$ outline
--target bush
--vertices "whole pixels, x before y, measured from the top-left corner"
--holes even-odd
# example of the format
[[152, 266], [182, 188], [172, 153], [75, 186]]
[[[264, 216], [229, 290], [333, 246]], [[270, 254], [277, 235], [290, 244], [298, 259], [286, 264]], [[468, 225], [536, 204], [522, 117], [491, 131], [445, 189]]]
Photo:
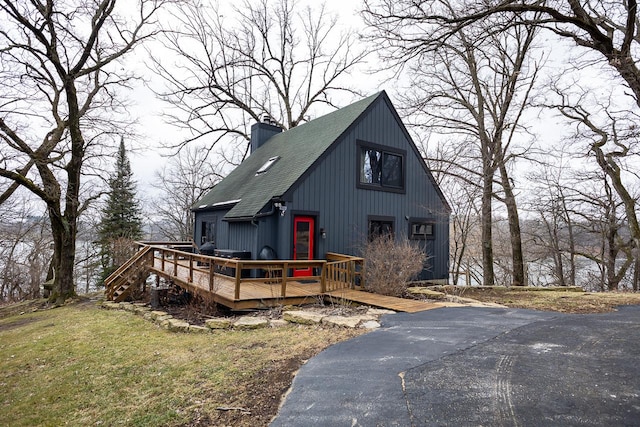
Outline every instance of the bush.
[[365, 280], [365, 289], [378, 294], [394, 296], [403, 296], [410, 281], [416, 278], [421, 271], [427, 258], [424, 251], [406, 239], [396, 242], [392, 236], [384, 235], [368, 242], [364, 247], [362, 256], [366, 259]]

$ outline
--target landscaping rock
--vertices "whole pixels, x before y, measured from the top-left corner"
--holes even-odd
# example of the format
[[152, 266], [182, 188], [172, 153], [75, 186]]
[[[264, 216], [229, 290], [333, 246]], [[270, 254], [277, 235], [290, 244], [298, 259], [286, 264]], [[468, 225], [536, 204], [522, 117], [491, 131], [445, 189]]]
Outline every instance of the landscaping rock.
[[364, 321], [360, 326], [360, 328], [369, 329], [376, 329], [380, 327], [381, 326], [380, 323], [374, 320]]
[[204, 326], [194, 325], [189, 325], [188, 332], [195, 333], [203, 333], [205, 334], [210, 332], [212, 330], [209, 328]]
[[135, 310], [135, 306], [133, 304], [126, 302], [121, 302], [120, 304], [120, 308], [126, 311], [128, 311], [132, 312]]
[[163, 317], [168, 315], [169, 314], [163, 311], [152, 311], [151, 313], [151, 317], [153, 320], [157, 320], [158, 318]]
[[168, 314], [166, 316], [162, 316], [157, 318], [155, 321], [160, 323], [166, 320], [170, 320], [174, 318], [172, 315]]
[[111, 301], [105, 301], [103, 302], [102, 302], [101, 306], [106, 309], [112, 309], [110, 310], [120, 309], [120, 305], [119, 303], [115, 303]]
[[369, 308], [366, 313], [367, 315], [374, 316], [378, 317], [379, 316], [390, 314], [395, 314], [396, 312], [392, 310], [376, 308]]
[[245, 330], [250, 329], [257, 329], [267, 327], [269, 323], [267, 319], [256, 317], [250, 317], [244, 316], [235, 321], [233, 325], [235, 329]]
[[164, 329], [169, 329], [171, 317], [168, 318], [159, 322], [160, 327], [161, 327]]
[[209, 319], [205, 320], [205, 324], [207, 328], [214, 329], [227, 329], [231, 327], [232, 323], [229, 319], [225, 318], [211, 318], [213, 319]]
[[345, 316], [327, 316], [322, 319], [322, 323], [327, 325], [352, 328], [356, 328], [362, 320], [359, 316], [343, 317]]
[[177, 319], [173, 318], [168, 320], [169, 324], [168, 329], [173, 332], [188, 332], [189, 330], [190, 324], [187, 322]]
[[283, 313], [283, 319], [289, 322], [293, 323], [309, 325], [317, 324], [321, 322], [324, 315], [317, 313], [301, 311], [287, 311]]
[[136, 315], [144, 316], [146, 312], [147, 313], [151, 313], [151, 309], [147, 307], [141, 306], [136, 306], [134, 311]]

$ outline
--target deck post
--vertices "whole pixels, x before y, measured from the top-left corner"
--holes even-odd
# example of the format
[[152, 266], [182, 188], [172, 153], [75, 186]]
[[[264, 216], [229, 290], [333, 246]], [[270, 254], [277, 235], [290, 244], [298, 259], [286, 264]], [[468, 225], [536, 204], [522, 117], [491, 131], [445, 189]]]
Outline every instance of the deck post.
[[214, 275], [215, 269], [215, 268], [213, 260], [212, 259], [210, 263], [209, 261], [209, 291], [212, 292], [214, 291], [214, 281], [215, 273]]
[[350, 289], [354, 289], [355, 285], [355, 260], [350, 260], [348, 263], [349, 269], [348, 267], [349, 275], [348, 281], [349, 283], [349, 287]]
[[286, 297], [286, 290], [288, 271], [288, 263], [284, 261], [283, 266], [282, 274], [281, 291], [281, 297]]
[[325, 263], [322, 265], [321, 274], [321, 278], [320, 276], [321, 282], [321, 292], [322, 294], [326, 293], [326, 285], [327, 267], [327, 263]]
[[173, 255], [173, 259], [174, 273], [175, 276], [178, 276], [178, 258], [176, 253], [175, 252], [171, 255]]
[[164, 271], [165, 269], [165, 252], [162, 248], [161, 251], [161, 270]]
[[241, 276], [242, 264], [241, 262], [236, 262], [235, 277], [235, 288], [234, 299], [239, 301], [240, 297], [240, 280]]
[[189, 276], [188, 281], [189, 283], [193, 283], [193, 257], [190, 253], [189, 258]]

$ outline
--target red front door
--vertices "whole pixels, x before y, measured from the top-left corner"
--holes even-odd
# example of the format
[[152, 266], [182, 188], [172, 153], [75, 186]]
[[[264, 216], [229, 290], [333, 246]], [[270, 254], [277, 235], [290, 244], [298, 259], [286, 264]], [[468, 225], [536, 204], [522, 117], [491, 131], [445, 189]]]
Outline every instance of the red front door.
[[[294, 260], [309, 260], [313, 259], [314, 247], [314, 235], [315, 221], [313, 217], [303, 216], [296, 216], [294, 219], [294, 231], [293, 242], [294, 246], [293, 257]], [[306, 268], [294, 269], [294, 276], [309, 276], [313, 275], [311, 266]]]

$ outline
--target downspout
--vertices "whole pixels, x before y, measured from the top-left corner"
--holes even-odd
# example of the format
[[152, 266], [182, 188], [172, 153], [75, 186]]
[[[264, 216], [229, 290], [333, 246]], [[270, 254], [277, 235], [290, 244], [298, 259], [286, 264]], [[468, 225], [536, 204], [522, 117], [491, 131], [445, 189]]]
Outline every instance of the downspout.
[[255, 214], [252, 218], [250, 223], [256, 227], [257, 227], [256, 219], [273, 215], [276, 211], [275, 202], [276, 204], [277, 200], [272, 200], [272, 207], [270, 211], [262, 213]]

